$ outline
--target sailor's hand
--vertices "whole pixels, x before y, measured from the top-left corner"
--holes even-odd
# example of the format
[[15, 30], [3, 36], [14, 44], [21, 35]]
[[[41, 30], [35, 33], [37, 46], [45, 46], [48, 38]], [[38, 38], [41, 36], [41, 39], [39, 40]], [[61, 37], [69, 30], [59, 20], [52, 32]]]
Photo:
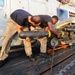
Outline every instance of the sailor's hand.
[[31, 39], [28, 37], [27, 36], [25, 40], [28, 41]]

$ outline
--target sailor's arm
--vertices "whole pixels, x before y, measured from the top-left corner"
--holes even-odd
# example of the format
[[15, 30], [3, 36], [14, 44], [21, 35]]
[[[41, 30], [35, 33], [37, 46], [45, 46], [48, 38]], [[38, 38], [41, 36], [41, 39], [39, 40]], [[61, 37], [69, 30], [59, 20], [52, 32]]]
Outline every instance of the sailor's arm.
[[55, 32], [57, 31], [52, 28], [52, 23], [48, 22], [47, 22], [49, 29], [49, 30], [59, 38], [60, 36], [61, 35], [57, 32]]

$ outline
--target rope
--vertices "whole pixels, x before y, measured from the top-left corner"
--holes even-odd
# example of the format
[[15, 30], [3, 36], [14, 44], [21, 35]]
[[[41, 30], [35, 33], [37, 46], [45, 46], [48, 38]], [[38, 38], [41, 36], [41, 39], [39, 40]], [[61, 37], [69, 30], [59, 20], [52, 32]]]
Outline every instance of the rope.
[[54, 54], [55, 46], [55, 42], [54, 45], [52, 53], [51, 65], [50, 68], [50, 75], [52, 75], [52, 73], [53, 69], [52, 69], [54, 61]]

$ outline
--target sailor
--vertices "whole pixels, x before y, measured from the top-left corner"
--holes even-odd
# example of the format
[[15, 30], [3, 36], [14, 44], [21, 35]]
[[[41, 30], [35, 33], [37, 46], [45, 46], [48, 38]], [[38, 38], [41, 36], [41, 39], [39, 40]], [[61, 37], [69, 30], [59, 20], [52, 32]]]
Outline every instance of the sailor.
[[51, 17], [52, 16], [46, 15], [37, 15], [40, 16], [41, 20], [40, 28], [41, 27], [42, 28], [46, 28], [44, 29], [49, 30], [59, 38], [60, 36], [61, 35], [57, 32], [56, 32], [55, 28], [54, 30], [52, 25], [55, 25], [58, 21], [58, 17], [55, 15]]
[[[13, 36], [17, 33], [19, 34], [22, 30], [23, 32], [23, 28], [25, 31], [29, 31], [30, 29], [33, 30], [33, 27], [38, 27], [39, 26], [41, 22], [41, 18], [38, 16], [32, 16], [31, 14], [24, 10], [20, 9], [16, 10], [15, 11], [11, 13], [9, 20], [8, 18], [6, 29], [4, 33], [4, 38], [1, 50], [0, 57], [0, 67], [2, 67], [8, 60], [8, 54], [10, 50], [12, 40]], [[23, 39], [24, 45], [25, 46], [25, 50], [26, 54], [31, 61], [35, 61], [36, 60], [32, 57], [32, 53], [30, 40], [27, 36], [27, 38]]]
[[[52, 25], [55, 25], [58, 21], [58, 17], [55, 15], [51, 17], [52, 16], [46, 15], [37, 15], [40, 16], [41, 20], [41, 22], [40, 27], [46, 31], [50, 31], [52, 33], [58, 37], [56, 38], [60, 38], [60, 35], [55, 29], [54, 30]], [[39, 43], [41, 43], [46, 44], [46, 45], [42, 46], [44, 45], [41, 46], [41, 51], [40, 55], [45, 57], [46, 59], [48, 56], [47, 52], [47, 42], [48, 40], [46, 36], [44, 40], [46, 40]], [[50, 36], [49, 35], [49, 37], [50, 37]], [[45, 42], [46, 43], [44, 43], [44, 42]]]

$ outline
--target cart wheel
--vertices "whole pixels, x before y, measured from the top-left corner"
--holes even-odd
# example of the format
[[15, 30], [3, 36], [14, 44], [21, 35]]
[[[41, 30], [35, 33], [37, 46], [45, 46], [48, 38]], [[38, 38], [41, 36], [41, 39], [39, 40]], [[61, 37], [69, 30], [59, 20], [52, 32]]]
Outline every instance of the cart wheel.
[[59, 46], [59, 42], [58, 38], [54, 35], [50, 35], [52, 36], [48, 39], [47, 46], [48, 49], [52, 49], [55, 45], [55, 48]]

